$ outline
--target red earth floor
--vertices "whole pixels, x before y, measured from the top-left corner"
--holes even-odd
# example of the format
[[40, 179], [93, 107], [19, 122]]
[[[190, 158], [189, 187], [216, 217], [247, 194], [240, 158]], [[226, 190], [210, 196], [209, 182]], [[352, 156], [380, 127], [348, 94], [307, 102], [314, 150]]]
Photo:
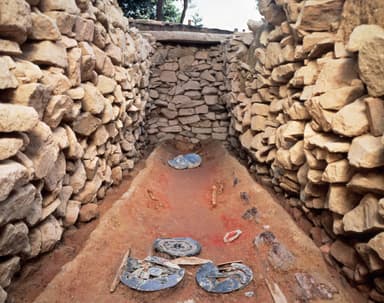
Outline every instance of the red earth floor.
[[[252, 179], [245, 168], [218, 143], [208, 143], [202, 150], [203, 164], [199, 168], [181, 171], [170, 168], [166, 161], [179, 153], [172, 144], [164, 144], [156, 149], [146, 161], [146, 166], [133, 181], [129, 188], [102, 217], [99, 223], [78, 254], [74, 253], [73, 260], [64, 265], [60, 271], [50, 275], [51, 280], [45, 288], [33, 291], [33, 280], [37, 283], [42, 282], [41, 275], [45, 276], [45, 265], [48, 273], [53, 259], [40, 263], [40, 269], [28, 275], [18, 289], [9, 292], [15, 303], [27, 302], [46, 303], [64, 302], [83, 303], [91, 302], [170, 303], [183, 302], [189, 300], [196, 302], [248, 302], [275, 303], [265, 283], [266, 279], [276, 282], [281, 288], [289, 303], [299, 302], [295, 291], [299, 288], [293, 274], [300, 272], [311, 273], [321, 281], [337, 288], [338, 292], [332, 300], [314, 300], [310, 302], [362, 303], [366, 302], [347, 285], [343, 284], [339, 276], [328, 269], [319, 250], [309, 238], [298, 228], [290, 217], [271, 195]], [[207, 293], [196, 285], [194, 275], [197, 267], [186, 267], [186, 275], [182, 282], [172, 289], [151, 293], [144, 293], [132, 290], [120, 284], [114, 293], [110, 295], [109, 288], [124, 253], [130, 248], [134, 257], [143, 258], [152, 254], [152, 242], [159, 237], [193, 237], [203, 245], [200, 257], [210, 259], [217, 263], [237, 260], [241, 260], [253, 269], [254, 279], [246, 288], [230, 294], [220, 295]], [[268, 265], [266, 251], [262, 250], [257, 253], [253, 243], [255, 236], [267, 228], [296, 256], [292, 268], [285, 270], [275, 270]], [[243, 233], [238, 239], [231, 243], [223, 243], [223, 237], [227, 231], [241, 229]], [[246, 220], [241, 217], [250, 207], [256, 207], [258, 211], [257, 220]], [[212, 188], [213, 184], [224, 190], [217, 195], [217, 205], [213, 207], [211, 201]], [[249, 202], [240, 198], [240, 192], [246, 192], [249, 197]], [[245, 293], [251, 291], [256, 294], [252, 297], [246, 297]], [[236, 178], [239, 182], [233, 185]]]

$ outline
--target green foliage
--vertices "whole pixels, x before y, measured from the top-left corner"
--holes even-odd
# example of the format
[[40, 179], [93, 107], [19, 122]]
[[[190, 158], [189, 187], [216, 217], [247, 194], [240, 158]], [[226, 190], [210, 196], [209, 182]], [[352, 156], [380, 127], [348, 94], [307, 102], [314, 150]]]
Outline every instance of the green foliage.
[[196, 12], [192, 15], [192, 25], [196, 26], [197, 27], [203, 27], [203, 22], [202, 24], [203, 19], [202, 18], [199, 14], [200, 13]]
[[[157, 0], [118, 0], [119, 4], [123, 11], [126, 17], [138, 19], [156, 19], [156, 6]], [[174, 3], [178, 0], [164, 0], [164, 5], [163, 9], [164, 19], [166, 21], [174, 22], [178, 22], [180, 16], [180, 12]]]

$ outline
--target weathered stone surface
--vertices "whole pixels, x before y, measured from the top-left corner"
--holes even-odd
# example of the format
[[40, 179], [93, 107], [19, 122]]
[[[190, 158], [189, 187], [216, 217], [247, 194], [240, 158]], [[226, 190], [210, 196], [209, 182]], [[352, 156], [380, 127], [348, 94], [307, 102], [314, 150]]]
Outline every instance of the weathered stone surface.
[[324, 64], [319, 75], [314, 88], [314, 93], [323, 93], [333, 89], [349, 86], [352, 82], [354, 80], [358, 78], [358, 67], [355, 60], [350, 58], [340, 58], [342, 59], [329, 60]]
[[43, 122], [39, 122], [29, 133], [30, 143], [27, 147], [26, 151], [26, 155], [32, 160], [34, 166], [35, 176], [38, 178], [44, 178], [53, 167], [57, 159], [59, 152], [59, 148], [57, 144], [53, 139], [52, 133], [48, 125]]
[[73, 108], [73, 103], [72, 99], [68, 96], [64, 95], [56, 95], [51, 98], [45, 110], [44, 118], [44, 122], [52, 128], [57, 128], [66, 114], [70, 113]]
[[349, 181], [352, 176], [353, 171], [349, 164], [348, 160], [344, 159], [342, 160], [336, 161], [328, 164], [322, 176], [322, 181], [324, 181], [330, 183], [345, 183]]
[[18, 131], [22, 132], [31, 130], [37, 123], [39, 119], [37, 112], [31, 107], [20, 105], [8, 104], [0, 103], [0, 132], [11, 132]]
[[11, 103], [33, 107], [37, 112], [39, 114], [39, 118], [42, 119], [45, 108], [49, 100], [51, 94], [49, 89], [44, 85], [37, 83], [28, 83], [30, 84], [25, 84], [18, 86], [18, 88], [9, 92], [8, 96]]
[[100, 75], [98, 76], [97, 89], [104, 95], [109, 94], [114, 92], [115, 89], [117, 84], [115, 80], [108, 77], [102, 76], [104, 75]]
[[160, 75], [160, 80], [164, 82], [177, 82], [177, 78], [176, 75], [174, 71], [170, 71], [164, 70], [166, 71], [162, 71]]
[[86, 136], [88, 136], [94, 132], [101, 124], [101, 120], [88, 112], [85, 112], [79, 116], [73, 124], [73, 130], [77, 133]]
[[105, 144], [108, 140], [109, 138], [109, 134], [105, 126], [103, 125], [101, 125], [92, 135], [92, 143], [98, 146]]
[[347, 232], [356, 232], [360, 233], [380, 230], [384, 230], [384, 218], [381, 217], [378, 212], [378, 200], [375, 196], [371, 194], [366, 194], [360, 202], [359, 205], [344, 215], [343, 219], [344, 229]]
[[330, 252], [333, 257], [339, 262], [348, 267], [352, 269], [354, 269], [356, 264], [358, 263], [358, 257], [356, 251], [350, 246], [343, 242], [339, 240], [337, 240], [332, 244]]
[[18, 82], [14, 75], [10, 72], [7, 60], [2, 57], [0, 57], [0, 89], [15, 88], [18, 86]]
[[162, 108], [161, 111], [162, 115], [163, 115], [168, 119], [173, 119], [177, 117], [178, 115], [177, 111], [170, 110], [166, 108]]
[[97, 192], [99, 189], [103, 181], [103, 179], [99, 172], [97, 173], [94, 178], [93, 180], [86, 182], [84, 187], [82, 189], [74, 198], [76, 201], [80, 201], [82, 204], [86, 204], [91, 202], [96, 198]]
[[[32, 183], [22, 187], [19, 187], [12, 192], [6, 199], [1, 202], [0, 207], [0, 225], [3, 225], [11, 221], [15, 220], [19, 220], [25, 218], [29, 213], [35, 200], [35, 196], [36, 190]], [[6, 189], [9, 190], [9, 188]]]
[[60, 224], [55, 218], [54, 216], [49, 216], [46, 220], [37, 227], [39, 230], [41, 234], [41, 246], [40, 253], [48, 252], [49, 251], [53, 249], [56, 244], [61, 238], [63, 231], [63, 229]]
[[349, 39], [348, 43], [346, 47], [348, 51], [352, 52], [356, 52], [359, 51], [366, 42], [371, 40], [378, 35], [382, 36], [383, 34], [384, 36], [384, 30], [381, 26], [374, 24], [362, 24], [356, 27], [355, 27], [349, 38]]
[[105, 104], [105, 100], [103, 96], [96, 87], [89, 83], [83, 85], [84, 91], [84, 97], [82, 100], [83, 107], [85, 111], [89, 112], [92, 114], [99, 114], [103, 111]]
[[0, 2], [0, 36], [13, 40], [19, 43], [23, 43], [27, 38], [27, 34], [31, 27], [32, 26], [30, 6], [23, 0], [5, 0]]
[[79, 218], [80, 222], [88, 222], [98, 217], [99, 216], [99, 212], [98, 205], [94, 203], [88, 203], [90, 204], [83, 205], [80, 210]]
[[44, 12], [51, 11], [64, 11], [71, 14], [75, 14], [75, 15], [80, 13], [80, 11], [76, 4], [75, 0], [40, 0], [40, 4], [39, 5], [40, 9]]
[[68, 140], [69, 147], [67, 153], [67, 157], [71, 159], [78, 159], [82, 157], [84, 153], [83, 147], [78, 143], [76, 136], [72, 128], [67, 125], [66, 124], [65, 128]]
[[63, 153], [60, 153], [53, 167], [48, 173], [48, 174], [44, 179], [44, 185], [47, 190], [52, 191], [57, 187], [59, 183], [63, 178], [66, 172], [66, 164], [65, 157]]
[[193, 62], [194, 62], [195, 58], [195, 57], [191, 55], [187, 55], [187, 56], [180, 57], [178, 61], [179, 66], [179, 70], [182, 71], [190, 69]]
[[7, 292], [1, 287], [0, 288], [0, 303], [6, 303], [7, 298], [8, 296]]
[[305, 128], [304, 136], [305, 142], [308, 147], [316, 147], [323, 148], [327, 150], [332, 153], [347, 153], [350, 149], [351, 144], [346, 140], [337, 136], [331, 134], [327, 134], [314, 132], [308, 123]]
[[33, 40], [57, 40], [61, 38], [61, 34], [56, 24], [55, 20], [46, 15], [39, 12], [40, 11], [36, 11], [31, 13], [32, 21], [32, 25], [31, 29], [28, 34], [28, 37]]
[[0, 256], [5, 256], [19, 253], [23, 251], [27, 251], [30, 250], [30, 246], [28, 238], [28, 228], [25, 223], [19, 222], [21, 223], [10, 224], [6, 225], [0, 232]]
[[191, 80], [187, 82], [182, 86], [182, 89], [187, 90], [199, 90], [201, 89], [200, 84], [198, 81], [195, 81]]
[[18, 43], [13, 41], [2, 39], [0, 39], [0, 53], [3, 54], [13, 56], [18, 56], [22, 54], [22, 52]]
[[318, 97], [314, 97], [312, 98], [317, 99], [320, 105], [323, 109], [334, 110], [339, 110], [348, 104], [360, 97], [364, 94], [364, 87], [360, 81], [355, 84], [357, 85], [348, 86], [330, 90], [326, 92]]
[[65, 68], [68, 66], [68, 60], [65, 48], [58, 43], [54, 43], [50, 41], [43, 41], [41, 42], [31, 43], [27, 43], [23, 45], [22, 50], [23, 48], [23, 57], [27, 60], [31, 61], [38, 64], [51, 65], [60, 67]]
[[311, 31], [328, 31], [332, 29], [332, 26], [337, 26], [340, 20], [343, 7], [344, 1], [340, 0], [310, 0], [305, 2], [297, 21], [296, 25], [299, 29]]
[[343, 215], [352, 210], [360, 201], [359, 196], [350, 190], [344, 185], [332, 184], [329, 189], [326, 199], [326, 204], [331, 211], [338, 214]]
[[360, 49], [358, 59], [358, 64], [359, 68], [360, 76], [364, 83], [367, 85], [368, 93], [372, 96], [376, 97], [384, 95], [384, 85], [382, 80], [384, 76], [384, 59], [378, 51], [376, 50], [384, 48], [384, 33], [378, 34], [373, 37], [364, 43]]
[[200, 121], [200, 119], [198, 115], [192, 115], [190, 116], [184, 117], [180, 117], [177, 119], [181, 122], [180, 123], [185, 125], [186, 124], [190, 124], [195, 123]]
[[160, 70], [177, 71], [179, 67], [178, 63], [176, 62], [167, 62], [160, 66]]
[[214, 105], [218, 103], [219, 101], [219, 97], [216, 95], [204, 95], [204, 99], [207, 105]]
[[368, 168], [372, 168], [379, 167], [384, 165], [384, 146], [381, 142], [381, 138], [366, 134], [353, 139], [351, 147], [348, 153], [348, 158], [351, 164], [356, 167]]
[[317, 63], [314, 61], [310, 61], [308, 64], [298, 69], [289, 83], [294, 87], [300, 87], [307, 86], [315, 84], [319, 70]]
[[334, 132], [347, 137], [355, 137], [363, 134], [367, 132], [369, 128], [368, 120], [366, 113], [366, 105], [363, 99], [359, 99], [342, 108], [342, 109], [333, 116], [331, 124]]
[[288, 82], [291, 79], [295, 72], [300, 66], [300, 64], [293, 63], [289, 63], [287, 64], [281, 65], [273, 69], [272, 73], [271, 74], [271, 78], [274, 82], [283, 84]]
[[266, 125], [266, 118], [262, 116], [256, 115], [257, 116], [253, 116], [251, 120], [251, 129], [255, 131], [263, 131], [265, 129]]
[[75, 86], [80, 85], [81, 81], [81, 66], [82, 52], [80, 48], [75, 47], [68, 51], [68, 77], [70, 80], [72, 84], [72, 86]]
[[76, 18], [75, 28], [74, 29], [76, 36], [75, 35], [76, 40], [81, 41], [87, 41], [91, 42], [93, 41], [94, 33], [94, 24], [93, 20], [91, 20], [87, 19], [80, 17]]
[[284, 21], [286, 20], [286, 16], [282, 7], [277, 5], [275, 1], [267, 0], [261, 0], [259, 1], [258, 2], [258, 7], [260, 12], [265, 18], [268, 23], [278, 26], [279, 25]]
[[253, 138], [252, 132], [250, 129], [241, 135], [240, 136], [240, 141], [242, 146], [246, 149], [250, 150]]
[[384, 175], [379, 173], [380, 172], [367, 172], [365, 173], [358, 173], [353, 176], [351, 180], [347, 185], [348, 187], [357, 192], [365, 193], [369, 192], [376, 193], [382, 195], [384, 195]]
[[6, 161], [0, 165], [0, 202], [7, 198], [10, 192], [16, 187], [24, 184], [28, 181], [27, 176], [27, 169], [22, 165], [16, 162], [12, 161]]
[[47, 88], [51, 90], [53, 94], [65, 94], [67, 90], [71, 88], [71, 82], [66, 75], [62, 73], [62, 70], [55, 68], [50, 68], [50, 70], [43, 70], [43, 77], [40, 81], [47, 86]]
[[73, 200], [69, 200], [67, 205], [66, 212], [64, 220], [64, 226], [67, 227], [71, 226], [76, 223], [77, 220], [79, 215], [81, 203], [77, 201]]
[[43, 221], [47, 218], [57, 210], [61, 203], [61, 200], [58, 198], [56, 199], [48, 205], [43, 208], [42, 211], [40, 220]]
[[76, 168], [72, 175], [70, 176], [69, 183], [73, 189], [73, 193], [76, 194], [83, 188], [87, 179], [87, 175], [82, 161], [78, 160], [76, 163]]
[[94, 79], [96, 76], [94, 70], [96, 66], [96, 56], [94, 50], [90, 44], [86, 42], [81, 42], [80, 41], [79, 46], [81, 49], [81, 55], [82, 53], [81, 62], [81, 80], [82, 82], [87, 81], [93, 81], [94, 83]]
[[368, 246], [376, 252], [383, 261], [384, 259], [384, 232], [382, 232], [377, 235], [368, 242]]
[[[9, 158], [17, 154], [18, 151], [23, 147], [24, 143], [22, 139], [18, 138], [6, 137], [2, 137], [4, 138], [0, 138], [0, 160], [4, 160]], [[1, 202], [1, 197], [0, 200]]]
[[18, 257], [14, 257], [0, 263], [0, 287], [8, 287], [10, 284], [13, 276], [20, 268], [20, 258]]
[[382, 99], [374, 98], [366, 98], [365, 100], [367, 112], [367, 117], [369, 122], [369, 126], [370, 132], [373, 136], [380, 136], [384, 134], [384, 103]]

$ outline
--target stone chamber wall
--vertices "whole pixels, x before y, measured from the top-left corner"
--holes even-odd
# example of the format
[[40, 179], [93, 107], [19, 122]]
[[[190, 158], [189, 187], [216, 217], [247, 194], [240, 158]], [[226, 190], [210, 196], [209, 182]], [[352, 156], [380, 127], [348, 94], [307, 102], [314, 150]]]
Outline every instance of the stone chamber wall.
[[51, 250], [60, 239], [64, 229], [70, 227], [77, 221], [85, 222], [97, 215], [97, 201], [103, 198], [111, 185], [119, 184], [125, 172], [133, 168], [144, 140], [141, 136], [146, 103], [149, 97], [148, 91], [151, 44], [135, 30], [130, 28], [115, 0], [92, 1], [86, 0], [2, 0], [0, 4], [0, 302], [4, 302], [7, 295], [5, 290], [24, 261]]
[[239, 140], [231, 140], [232, 145], [248, 161], [250, 169], [261, 182], [286, 195], [286, 207], [301, 227], [309, 234], [331, 264], [337, 265], [346, 278], [375, 302], [384, 302], [384, 99], [384, 60], [382, 54], [384, 47], [384, 29], [377, 25], [383, 22], [384, 6], [379, 1], [327, 0], [315, 1], [259, 0], [259, 8], [265, 19], [265, 23], [249, 22], [251, 33], [237, 35], [227, 43], [229, 66], [228, 80], [231, 85], [231, 130]]
[[226, 92], [222, 46], [202, 46], [196, 47], [165, 44], [158, 43], [154, 54], [151, 59], [152, 63], [150, 83], [149, 88], [150, 99], [147, 105], [146, 126], [149, 140], [151, 144], [170, 139], [174, 139], [186, 142], [198, 143], [202, 140], [212, 139], [225, 141], [228, 135], [229, 117], [223, 98]]
[[119, 183], [140, 157], [143, 148], [167, 139], [175, 139], [195, 143], [207, 139], [225, 140], [248, 163], [250, 171], [262, 182], [287, 197], [285, 206], [302, 228], [309, 234], [331, 264], [337, 265], [348, 280], [375, 302], [384, 302], [384, 100], [384, 61], [380, 50], [384, 49], [384, 6], [381, 0], [364, 1], [360, 0], [259, 0], [260, 10], [265, 19], [264, 23], [249, 22], [251, 33], [236, 34], [219, 46], [178, 45], [154, 42], [152, 38], [130, 27], [114, 0], [2, 0], [0, 4], [0, 303], [6, 300], [6, 290], [15, 274], [26, 261], [51, 250], [60, 239], [64, 230], [79, 221], [84, 222], [97, 215], [97, 202], [104, 197], [109, 187]]

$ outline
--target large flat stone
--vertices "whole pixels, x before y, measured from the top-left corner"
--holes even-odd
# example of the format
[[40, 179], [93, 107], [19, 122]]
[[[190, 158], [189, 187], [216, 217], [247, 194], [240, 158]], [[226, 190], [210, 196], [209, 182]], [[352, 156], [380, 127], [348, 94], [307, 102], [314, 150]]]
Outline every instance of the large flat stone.
[[27, 39], [27, 34], [30, 29], [32, 25], [31, 16], [31, 12], [30, 7], [26, 1], [22, 0], [2, 0], [0, 3], [0, 36], [22, 43]]
[[25, 185], [27, 186], [20, 187], [13, 191], [11, 195], [5, 200], [1, 202], [0, 207], [0, 226], [5, 224], [14, 220], [20, 220], [27, 217], [33, 209], [33, 204], [35, 200], [35, 196], [36, 190], [32, 184]]
[[367, 168], [373, 168], [377, 167], [384, 166], [384, 146], [381, 141], [381, 138], [366, 134], [353, 139], [351, 147], [348, 153], [348, 158], [351, 164], [356, 167]]
[[356, 207], [344, 215], [343, 220], [344, 230], [347, 232], [354, 232], [359, 233], [384, 230], [384, 218], [381, 217], [378, 212], [379, 207], [378, 200], [375, 196], [371, 194], [364, 195], [364, 197]]
[[60, 67], [65, 68], [68, 66], [68, 61], [66, 52], [65, 48], [61, 45], [50, 41], [43, 41], [41, 42], [31, 43], [27, 43], [23, 45], [22, 50], [23, 48], [23, 57], [27, 60], [31, 61], [38, 64], [51, 65]]
[[30, 250], [30, 246], [28, 236], [28, 228], [26, 224], [21, 222], [22, 223], [10, 224], [6, 225], [0, 232], [0, 256], [14, 255], [19, 253], [23, 251], [27, 251]]

